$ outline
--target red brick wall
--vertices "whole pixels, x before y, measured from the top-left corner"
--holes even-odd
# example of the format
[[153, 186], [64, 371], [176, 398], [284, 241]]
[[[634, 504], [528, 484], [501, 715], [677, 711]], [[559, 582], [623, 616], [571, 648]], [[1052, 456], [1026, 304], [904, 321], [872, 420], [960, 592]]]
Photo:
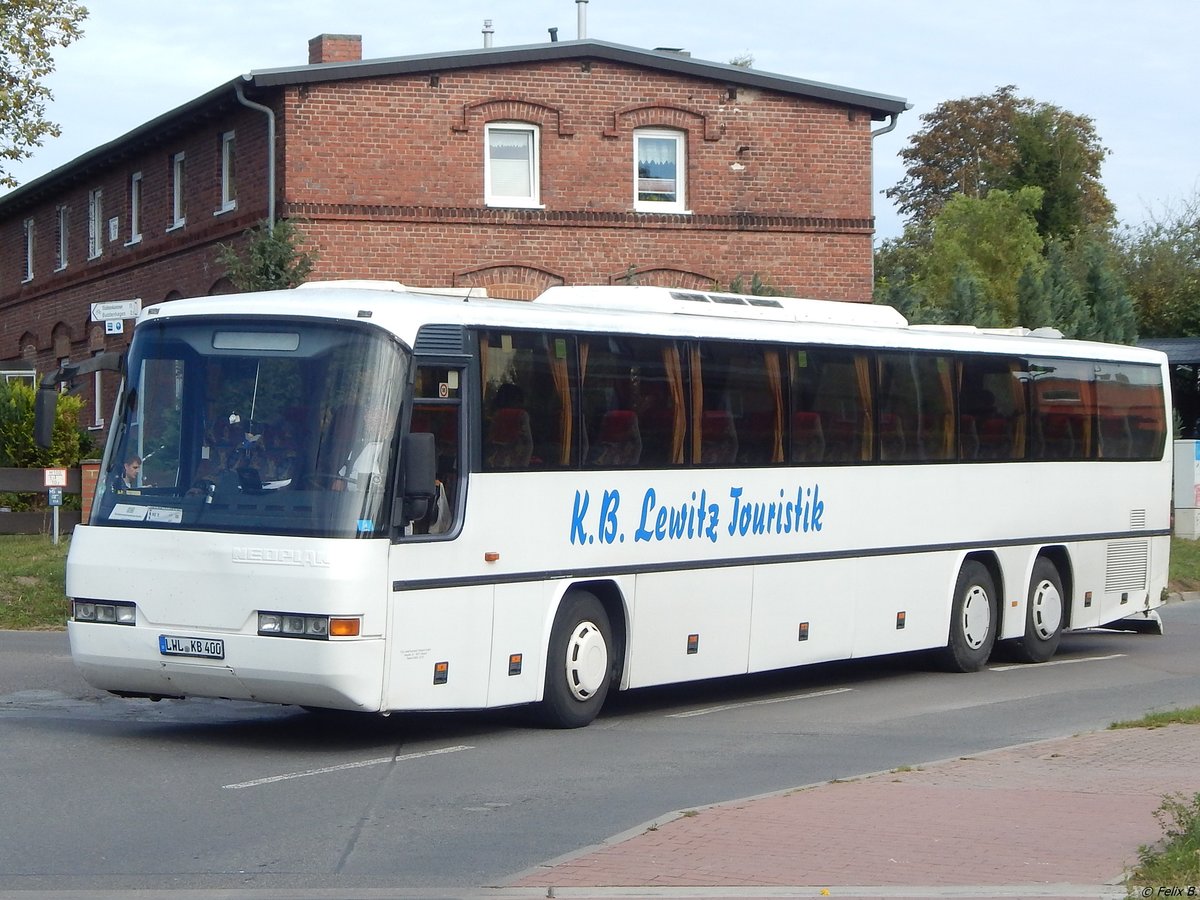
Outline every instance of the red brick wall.
[[[757, 273], [782, 292], [822, 298], [867, 301], [871, 295], [871, 124], [864, 110], [609, 62], [576, 60], [288, 87], [278, 97], [278, 214], [298, 217], [319, 259], [315, 278], [381, 278], [421, 285], [485, 285], [497, 295], [526, 298], [552, 284], [637, 282], [711, 289]], [[91, 302], [141, 297], [145, 303], [220, 290], [217, 244], [232, 241], [266, 215], [266, 129], [264, 115], [236, 104], [231, 95], [227, 104], [182, 131], [165, 132], [156, 147], [49, 188], [0, 222], [0, 360], [19, 360], [27, 342], [41, 371], [66, 347], [74, 359], [127, 345], [128, 335], [109, 335], [88, 317]], [[539, 124], [542, 210], [488, 209], [483, 196], [484, 125], [507, 119]], [[633, 129], [647, 125], [687, 131], [687, 216], [633, 212]], [[118, 216], [119, 235], [96, 260], [87, 260], [87, 193], [96, 186], [104, 189], [105, 220]], [[238, 210], [214, 215], [220, 206], [220, 134], [235, 129]], [[187, 225], [171, 231], [170, 158], [182, 149], [187, 155]], [[129, 245], [128, 184], [131, 172], [143, 172], [142, 241]], [[56, 206], [70, 206], [69, 266], [55, 273]], [[32, 215], [36, 226], [34, 280], [24, 284], [24, 220]]]

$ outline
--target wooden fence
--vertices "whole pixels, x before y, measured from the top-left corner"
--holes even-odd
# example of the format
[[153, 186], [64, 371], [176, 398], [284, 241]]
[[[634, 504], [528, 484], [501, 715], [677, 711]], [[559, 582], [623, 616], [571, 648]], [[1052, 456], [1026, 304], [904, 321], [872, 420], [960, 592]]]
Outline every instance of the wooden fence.
[[[64, 494], [82, 494], [82, 510], [59, 508], [59, 534], [69, 534], [75, 525], [86, 522], [95, 490], [99, 469], [99, 462], [85, 461], [80, 468], [67, 468], [67, 483], [63, 490]], [[53, 510], [49, 507], [33, 511], [14, 512], [8, 511], [0, 504], [0, 534], [50, 534], [53, 527]], [[35, 493], [46, 494], [43, 469], [13, 468], [0, 468], [0, 492]]]

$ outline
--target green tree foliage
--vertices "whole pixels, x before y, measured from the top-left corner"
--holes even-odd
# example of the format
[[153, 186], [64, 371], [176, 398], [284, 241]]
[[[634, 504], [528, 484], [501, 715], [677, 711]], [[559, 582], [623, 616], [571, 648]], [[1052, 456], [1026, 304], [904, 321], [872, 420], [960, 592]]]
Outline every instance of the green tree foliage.
[[81, 398], [68, 395], [59, 395], [51, 448], [45, 449], [37, 446], [34, 440], [34, 426], [36, 389], [17, 381], [0, 382], [0, 467], [37, 468], [52, 466], [74, 467], [78, 465], [83, 451], [91, 445], [84, 440], [77, 424], [82, 405]]
[[1098, 175], [1107, 151], [1100, 143], [1091, 119], [1045, 103], [1017, 96], [1015, 85], [997, 88], [993, 94], [947, 101], [920, 117], [924, 126], [900, 153], [906, 168], [906, 177], [885, 192], [914, 226], [928, 226], [956, 194], [982, 200], [995, 188], [1015, 193], [1027, 185], [1043, 189], [1036, 217], [1041, 235], [1067, 237], [1090, 226], [1111, 224], [1113, 209]]
[[1099, 244], [1091, 243], [1084, 246], [1083, 255], [1085, 270], [1082, 282], [1083, 286], [1084, 306], [1090, 313], [1090, 329], [1079, 336], [1089, 339], [1131, 344], [1137, 341], [1137, 323], [1133, 300], [1115, 272], [1109, 255]]
[[218, 261], [235, 287], [242, 291], [265, 291], [292, 288], [302, 284], [314, 268], [317, 258], [316, 252], [301, 250], [305, 238], [295, 223], [289, 220], [278, 220], [272, 229], [265, 221], [243, 233], [244, 245], [240, 251], [232, 245], [219, 244]]
[[1179, 208], [1164, 214], [1135, 229], [1128, 229], [1117, 237], [1117, 249], [1120, 271], [1136, 301], [1140, 334], [1146, 337], [1179, 337], [1200, 335], [1200, 192]]
[[74, 0], [0, 0], [0, 186], [13, 187], [17, 183], [7, 170], [8, 164], [26, 159], [48, 137], [58, 137], [60, 128], [46, 118], [46, 108], [53, 95], [43, 82], [55, 69], [54, 50], [70, 44], [82, 35], [81, 24], [87, 14], [86, 8]]
[[977, 312], [982, 318], [973, 325], [985, 322], [1009, 325], [1016, 323], [1018, 274], [1028, 267], [1040, 269], [1043, 245], [1033, 215], [1041, 200], [1040, 188], [1028, 187], [1014, 193], [996, 189], [981, 199], [960, 194], [950, 199], [934, 222], [932, 240], [916, 274], [928, 303], [946, 308], [951, 302], [956, 280], [968, 274], [978, 285]]

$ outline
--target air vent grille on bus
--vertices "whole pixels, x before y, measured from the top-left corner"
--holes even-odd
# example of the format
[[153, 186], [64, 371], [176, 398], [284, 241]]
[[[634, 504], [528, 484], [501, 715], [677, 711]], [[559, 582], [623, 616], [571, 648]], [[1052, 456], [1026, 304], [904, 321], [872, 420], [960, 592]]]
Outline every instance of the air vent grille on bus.
[[1109, 593], [1145, 589], [1147, 582], [1149, 555], [1149, 542], [1142, 540], [1136, 541], [1114, 542], [1109, 544], [1107, 550], [1105, 591]]
[[1146, 526], [1146, 509], [1136, 509], [1131, 511], [1130, 518], [1130, 529], [1144, 529]]
[[418, 332], [414, 349], [415, 353], [423, 355], [462, 355], [466, 352], [465, 347], [465, 330], [462, 326], [453, 324], [423, 325]]

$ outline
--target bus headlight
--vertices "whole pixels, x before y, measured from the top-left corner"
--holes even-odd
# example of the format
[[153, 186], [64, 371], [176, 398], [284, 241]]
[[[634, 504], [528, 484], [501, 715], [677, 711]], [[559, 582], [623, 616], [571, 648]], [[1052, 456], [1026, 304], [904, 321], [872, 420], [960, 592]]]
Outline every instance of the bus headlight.
[[361, 633], [361, 617], [333, 617], [322, 615], [259, 611], [258, 616], [258, 635], [327, 640], [331, 637], [355, 637]]
[[72, 617], [74, 621], [126, 625], [132, 626], [136, 624], [136, 607], [134, 603], [112, 601], [75, 600], [72, 603]]

